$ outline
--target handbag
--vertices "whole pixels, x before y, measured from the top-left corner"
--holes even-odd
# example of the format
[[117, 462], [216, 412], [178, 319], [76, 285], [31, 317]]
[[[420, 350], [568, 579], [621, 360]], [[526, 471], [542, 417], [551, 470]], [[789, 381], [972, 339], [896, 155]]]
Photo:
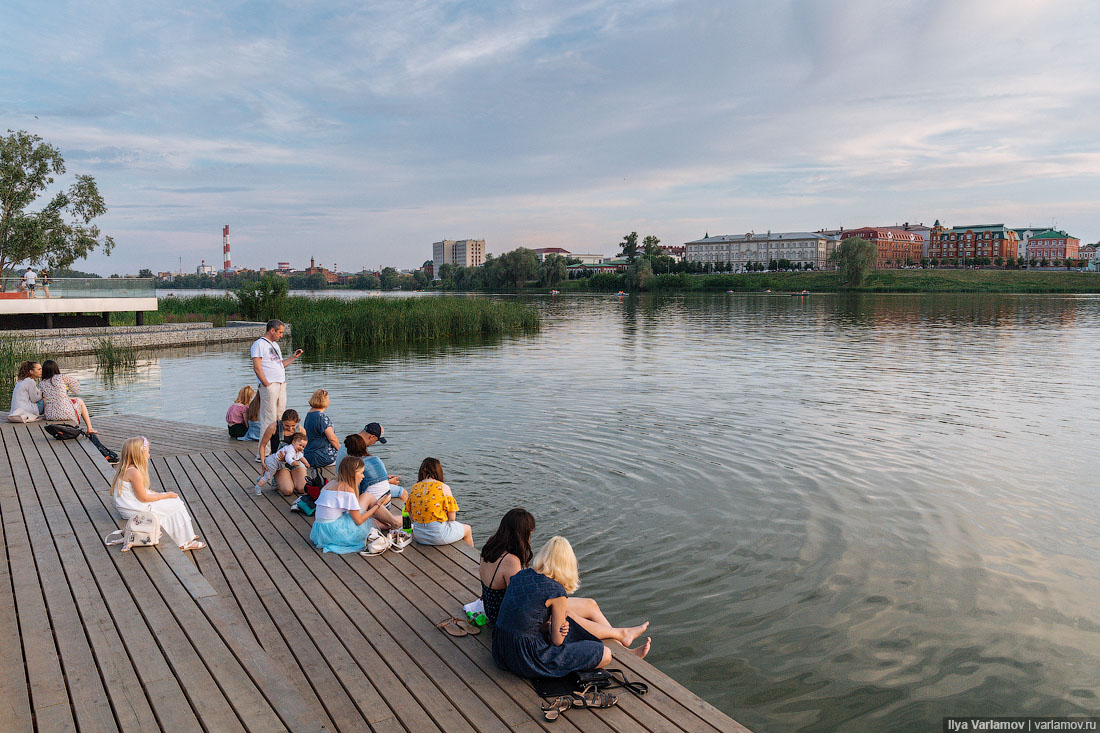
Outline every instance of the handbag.
[[49, 424], [43, 427], [46, 432], [56, 439], [63, 440], [79, 438], [84, 432], [77, 426], [62, 424]]
[[[153, 546], [159, 544], [161, 535], [161, 527], [159, 517], [151, 512], [138, 512], [128, 519], [125, 528], [110, 533], [104, 537], [104, 543], [108, 546], [122, 544], [122, 552], [128, 551], [132, 546]], [[121, 536], [115, 538], [116, 534]]]

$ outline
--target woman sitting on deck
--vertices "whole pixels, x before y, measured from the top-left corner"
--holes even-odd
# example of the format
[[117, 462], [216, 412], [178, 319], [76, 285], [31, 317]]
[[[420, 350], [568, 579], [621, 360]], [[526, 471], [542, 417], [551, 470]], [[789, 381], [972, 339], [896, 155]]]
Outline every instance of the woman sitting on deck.
[[[378, 504], [377, 508], [372, 517], [377, 527], [382, 530], [389, 530], [401, 528], [401, 520], [395, 517], [389, 510], [388, 502], [392, 493], [384, 492], [384, 500], [380, 498], [378, 493], [370, 490], [379, 472], [385, 476], [385, 467], [378, 458], [369, 455], [367, 442], [357, 433], [345, 437], [344, 447], [348, 456], [357, 457], [364, 461], [364, 474], [358, 486], [359, 494], [370, 494]], [[401, 477], [394, 477], [384, 480], [388, 482], [397, 480]], [[372, 471], [372, 462], [377, 462], [377, 467]], [[373, 475], [367, 476], [369, 470]], [[408, 494], [402, 494], [406, 499]], [[391, 484], [386, 482], [387, 488]]]
[[[593, 601], [582, 604], [589, 613], [576, 615], [570, 607], [567, 593], [574, 592], [579, 585], [576, 556], [566, 538], [555, 536], [534, 557], [531, 568], [521, 570], [511, 578], [494, 629], [492, 649], [493, 658], [499, 666], [523, 677], [532, 678], [562, 677], [575, 671], [605, 667], [612, 661], [612, 653], [600, 640], [615, 640], [628, 647], [648, 626], [648, 622], [636, 627], [624, 628], [612, 627]], [[630, 651], [641, 659], [650, 651], [651, 641], [648, 637], [643, 645]]]
[[335, 457], [340, 447], [331, 420], [325, 412], [330, 403], [329, 393], [323, 389], [317, 389], [309, 399], [310, 410], [303, 421], [303, 425], [308, 441], [305, 451], [305, 457], [311, 466], [320, 467], [333, 465]]
[[462, 540], [473, 548], [472, 531], [470, 525], [456, 521], [458, 506], [449, 486], [444, 483], [442, 467], [437, 459], [430, 457], [423, 460], [418, 473], [418, 482], [410, 488], [406, 506], [412, 522], [412, 537], [418, 543], [428, 545], [446, 545]]
[[325, 485], [316, 501], [316, 511], [309, 539], [318, 548], [326, 552], [345, 554], [364, 550], [372, 532], [371, 516], [378, 510], [379, 505], [369, 493], [359, 494], [357, 488], [363, 477], [364, 469], [362, 458], [351, 456], [343, 459], [337, 469], [337, 478]]
[[120, 458], [112, 484], [112, 493], [117, 510], [122, 517], [127, 519], [140, 512], [151, 512], [159, 518], [162, 530], [184, 551], [202, 549], [206, 545], [199, 540], [194, 530], [189, 512], [185, 504], [175, 492], [156, 492], [149, 489], [148, 463], [149, 459], [149, 443], [145, 436], [127, 439], [122, 446]]
[[[275, 454], [281, 446], [290, 442], [299, 430], [299, 415], [294, 409], [286, 409], [279, 421], [274, 422], [267, 426], [259, 442], [258, 453], [258, 462], [264, 465], [268, 454]], [[293, 469], [281, 468], [276, 471], [274, 477], [274, 484], [281, 495], [304, 494], [307, 470], [305, 466], [299, 466]]]
[[96, 433], [92, 427], [88, 410], [83, 400], [78, 397], [70, 397], [68, 393], [79, 394], [79, 383], [75, 378], [61, 374], [61, 370], [54, 360], [48, 360], [42, 363], [42, 377], [40, 388], [45, 402], [44, 409], [45, 420], [56, 421], [70, 421], [79, 426], [82, 417], [89, 433]]
[[482, 550], [479, 571], [482, 588], [482, 599], [485, 615], [494, 626], [511, 577], [530, 564], [533, 555], [530, 545], [530, 538], [535, 528], [535, 518], [523, 508], [514, 508], [504, 515], [495, 534], [486, 542]]
[[41, 411], [38, 404], [43, 398], [36, 380], [42, 377], [42, 367], [38, 362], [26, 361], [19, 366], [17, 381], [11, 399], [11, 409], [8, 416], [9, 422], [20, 422], [25, 423], [41, 419]]
[[245, 441], [259, 441], [262, 435], [263, 430], [259, 420], [260, 410], [260, 397], [258, 392], [255, 392], [248, 405], [245, 415], [245, 420], [247, 424], [247, 431], [243, 436], [238, 438], [238, 440]]

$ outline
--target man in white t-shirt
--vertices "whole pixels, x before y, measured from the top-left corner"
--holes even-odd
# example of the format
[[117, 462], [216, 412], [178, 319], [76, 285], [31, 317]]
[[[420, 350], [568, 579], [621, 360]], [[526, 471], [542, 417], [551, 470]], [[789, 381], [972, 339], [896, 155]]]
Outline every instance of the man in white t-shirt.
[[303, 353], [302, 349], [296, 350], [291, 358], [284, 359], [277, 342], [285, 332], [285, 325], [279, 319], [272, 319], [266, 325], [265, 335], [254, 342], [251, 348], [251, 358], [254, 370], [259, 382], [260, 408], [259, 419], [262, 431], [276, 421], [286, 408], [286, 386], [285, 367], [290, 365]]
[[36, 281], [37, 276], [33, 268], [29, 267], [28, 268], [23, 277], [23, 284], [28, 296], [32, 298], [35, 297]]

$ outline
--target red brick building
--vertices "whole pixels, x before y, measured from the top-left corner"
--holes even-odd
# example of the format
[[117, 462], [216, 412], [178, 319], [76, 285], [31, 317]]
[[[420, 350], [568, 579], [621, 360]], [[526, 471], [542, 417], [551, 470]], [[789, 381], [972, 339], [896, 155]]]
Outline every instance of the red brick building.
[[1046, 259], [1050, 261], [1064, 260], [1068, 258], [1075, 260], [1079, 258], [1079, 239], [1071, 236], [1061, 230], [1046, 230], [1031, 237], [1027, 245], [1027, 258]]
[[865, 227], [857, 229], [841, 231], [838, 236], [841, 240], [851, 237], [859, 237], [875, 245], [877, 252], [875, 268], [897, 267], [908, 264], [918, 264], [923, 254], [923, 239], [918, 233], [899, 227]]
[[937, 222], [930, 232], [929, 257], [942, 263], [946, 260], [957, 260], [961, 262], [970, 259], [986, 257], [990, 259], [1016, 257], [1019, 239], [1016, 231], [1001, 224], [991, 225], [975, 225], [961, 226], [948, 229]]

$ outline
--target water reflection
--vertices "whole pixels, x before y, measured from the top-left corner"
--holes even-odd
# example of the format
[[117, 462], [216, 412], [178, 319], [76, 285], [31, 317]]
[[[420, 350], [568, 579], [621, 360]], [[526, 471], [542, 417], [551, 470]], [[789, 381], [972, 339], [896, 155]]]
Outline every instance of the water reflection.
[[[942, 716], [964, 714], [1080, 714], [1098, 708], [1100, 650], [1100, 511], [1087, 447], [1100, 441], [1100, 416], [1082, 406], [1082, 379], [1100, 358], [1100, 300], [1094, 297], [829, 295], [720, 295], [537, 297], [545, 328], [535, 336], [348, 354], [312, 354], [289, 370], [291, 406], [303, 407], [311, 390], [324, 386], [332, 395], [331, 415], [341, 436], [377, 418], [390, 439], [382, 454], [391, 470], [410, 476], [425, 455], [437, 455], [480, 542], [507, 508], [523, 504], [538, 517], [535, 544], [560, 531], [574, 540], [583, 569], [583, 593], [597, 596], [613, 620], [653, 622], [654, 663], [752, 728], [763, 730], [938, 730]], [[245, 345], [159, 355], [124, 386], [93, 385], [87, 398], [93, 410], [156, 415], [221, 427], [224, 411], [239, 386], [253, 381]]]

